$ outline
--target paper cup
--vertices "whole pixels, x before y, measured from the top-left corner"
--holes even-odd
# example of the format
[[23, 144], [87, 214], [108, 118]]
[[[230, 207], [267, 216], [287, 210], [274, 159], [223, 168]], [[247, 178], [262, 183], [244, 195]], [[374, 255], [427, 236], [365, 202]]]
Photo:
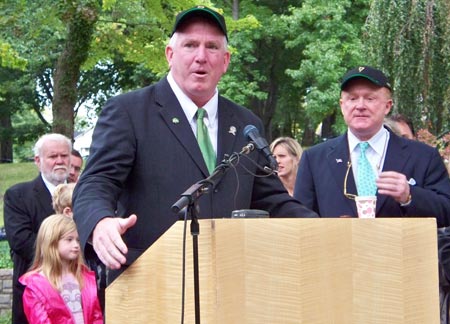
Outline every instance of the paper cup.
[[375, 218], [376, 204], [377, 197], [375, 196], [357, 196], [355, 199], [357, 207], [358, 215], [359, 218]]

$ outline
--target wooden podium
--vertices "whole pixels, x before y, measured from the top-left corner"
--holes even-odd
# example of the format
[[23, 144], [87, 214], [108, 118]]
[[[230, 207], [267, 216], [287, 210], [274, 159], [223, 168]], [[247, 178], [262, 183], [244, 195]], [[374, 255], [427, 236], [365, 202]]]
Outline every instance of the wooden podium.
[[[217, 219], [200, 221], [199, 250], [201, 323], [213, 324], [275, 324], [279, 323], [396, 324], [439, 324], [439, 302], [436, 221], [430, 218], [395, 218], [373, 219], [341, 218], [301, 219]], [[106, 289], [106, 324], [180, 323], [181, 317], [183, 222], [177, 222], [116, 280]], [[185, 323], [195, 323], [195, 315], [192, 255], [192, 240], [188, 226], [187, 234]]]

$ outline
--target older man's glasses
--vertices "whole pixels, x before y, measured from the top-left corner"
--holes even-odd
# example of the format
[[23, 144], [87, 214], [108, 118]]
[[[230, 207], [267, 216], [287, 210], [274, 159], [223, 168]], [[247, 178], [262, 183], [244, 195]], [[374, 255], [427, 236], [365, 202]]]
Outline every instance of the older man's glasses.
[[352, 164], [349, 160], [347, 163], [347, 168], [344, 180], [344, 186], [343, 190], [344, 192], [344, 196], [349, 199], [355, 200], [355, 199], [357, 195], [348, 193], [347, 190], [347, 183], [348, 177]]

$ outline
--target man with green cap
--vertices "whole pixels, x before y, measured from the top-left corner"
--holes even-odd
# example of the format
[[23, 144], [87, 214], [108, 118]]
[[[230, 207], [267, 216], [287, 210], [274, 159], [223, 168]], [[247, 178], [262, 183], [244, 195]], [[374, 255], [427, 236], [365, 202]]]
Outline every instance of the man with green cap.
[[303, 153], [297, 176], [294, 197], [323, 217], [358, 217], [355, 200], [356, 196], [376, 196], [375, 217], [435, 217], [439, 227], [450, 225], [450, 181], [444, 164], [437, 150], [423, 143], [400, 137], [383, 126], [385, 116], [389, 113], [393, 105], [391, 84], [383, 72], [370, 66], [359, 66], [347, 72], [342, 79], [340, 105], [343, 116], [348, 128], [347, 133], [310, 148]]
[[[170, 40], [165, 52], [170, 69], [169, 74], [156, 84], [110, 99], [103, 109], [95, 128], [88, 162], [74, 192], [74, 218], [78, 227], [82, 248], [90, 248], [90, 240], [101, 261], [110, 269], [108, 282], [140, 255], [181, 217], [171, 211], [171, 207], [190, 186], [209, 176], [216, 165], [235, 152], [239, 152], [249, 143], [242, 131], [246, 125], [254, 125], [263, 133], [262, 121], [250, 111], [219, 95], [217, 84], [230, 63], [230, 54], [227, 47], [228, 35], [224, 17], [213, 9], [198, 6], [182, 12], [177, 16]], [[289, 196], [277, 176], [264, 174], [259, 167], [265, 164], [265, 157], [258, 151], [253, 151], [234, 168], [226, 173], [214, 189], [199, 198], [200, 218], [217, 218], [230, 217], [233, 210], [244, 209], [260, 209], [268, 211], [271, 216], [311, 217], [318, 216]]]

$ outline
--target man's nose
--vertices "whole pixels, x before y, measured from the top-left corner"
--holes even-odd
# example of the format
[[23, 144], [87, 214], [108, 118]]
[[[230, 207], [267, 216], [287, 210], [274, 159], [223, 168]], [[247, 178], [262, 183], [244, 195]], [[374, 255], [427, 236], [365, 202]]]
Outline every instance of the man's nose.
[[358, 98], [356, 101], [356, 108], [362, 109], [366, 107], [365, 103], [365, 99], [363, 98]]
[[206, 58], [206, 47], [204, 46], [199, 46], [197, 49], [196, 56], [196, 60], [200, 61], [204, 61]]

